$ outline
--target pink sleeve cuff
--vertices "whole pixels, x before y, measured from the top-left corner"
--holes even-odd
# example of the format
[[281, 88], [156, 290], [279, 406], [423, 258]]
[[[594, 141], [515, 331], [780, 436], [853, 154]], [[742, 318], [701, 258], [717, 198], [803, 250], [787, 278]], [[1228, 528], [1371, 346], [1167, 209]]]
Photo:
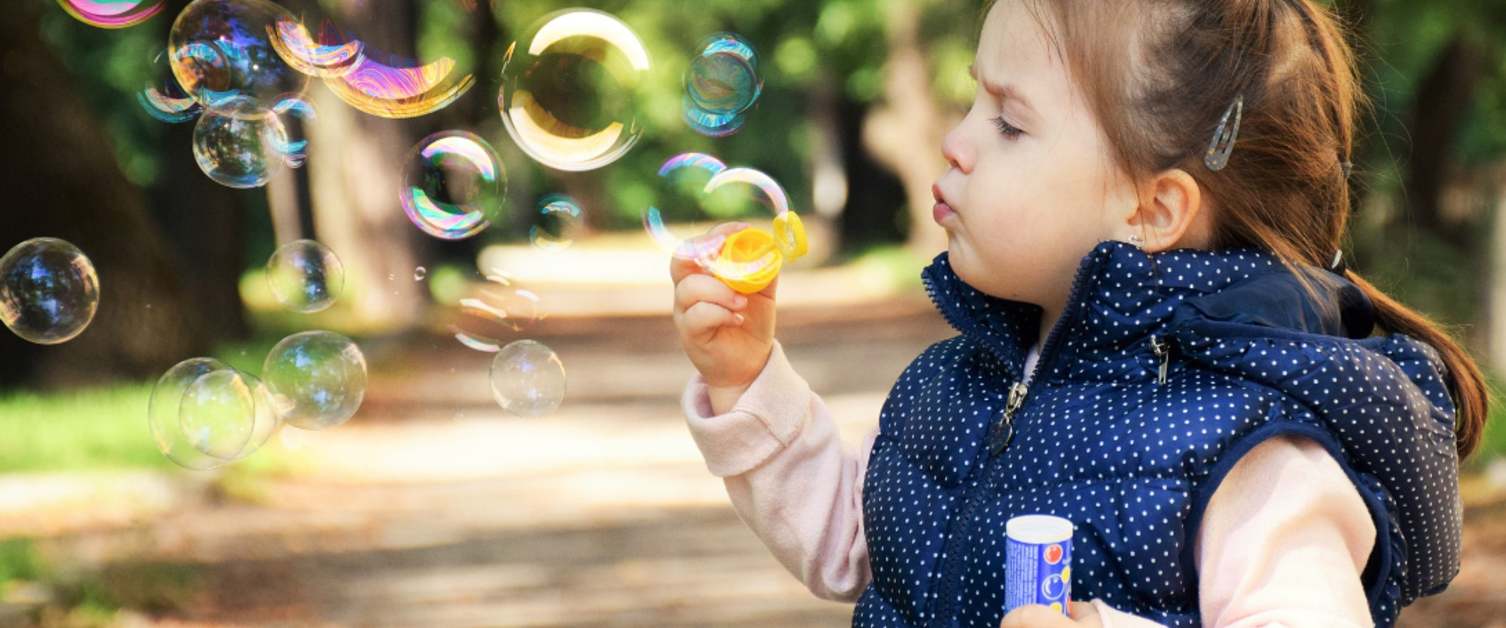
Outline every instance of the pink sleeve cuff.
[[1118, 610], [1099, 599], [1095, 599], [1090, 602], [1099, 614], [1102, 628], [1166, 628], [1163, 624]]
[[713, 416], [704, 378], [698, 373], [689, 382], [682, 400], [690, 432], [705, 459], [709, 471], [720, 478], [739, 475], [757, 467], [787, 446], [798, 434], [811, 407], [810, 387], [792, 368], [779, 344], [776, 340], [764, 369], [730, 411], [720, 416]]

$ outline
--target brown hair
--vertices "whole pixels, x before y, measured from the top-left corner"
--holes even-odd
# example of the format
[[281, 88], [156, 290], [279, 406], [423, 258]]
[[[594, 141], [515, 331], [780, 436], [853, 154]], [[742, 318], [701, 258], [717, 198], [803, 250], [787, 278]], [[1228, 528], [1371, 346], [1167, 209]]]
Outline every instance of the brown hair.
[[[1311, 0], [1032, 0], [1032, 8], [1046, 8], [1055, 20], [1037, 18], [1063, 56], [1108, 139], [1116, 164], [1138, 181], [1172, 168], [1184, 170], [1198, 182], [1215, 211], [1213, 249], [1251, 247], [1271, 251], [1310, 288], [1304, 268], [1328, 267], [1345, 234], [1351, 201], [1347, 165], [1351, 160], [1359, 111], [1368, 105], [1360, 89], [1356, 61], [1336, 15]], [[1437, 349], [1447, 367], [1446, 382], [1456, 406], [1456, 446], [1462, 460], [1476, 449], [1486, 420], [1488, 397], [1485, 383], [1471, 356], [1426, 316], [1407, 308], [1349, 270], [1343, 275], [1373, 300], [1380, 329], [1413, 337]], [[1245, 104], [1236, 144], [1225, 168], [1212, 172], [1202, 160], [1227, 109], [1241, 95]]]

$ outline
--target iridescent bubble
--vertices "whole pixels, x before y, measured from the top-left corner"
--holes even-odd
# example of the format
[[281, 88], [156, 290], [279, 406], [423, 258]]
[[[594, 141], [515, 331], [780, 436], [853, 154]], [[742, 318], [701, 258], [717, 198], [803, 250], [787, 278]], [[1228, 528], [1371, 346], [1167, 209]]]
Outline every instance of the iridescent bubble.
[[318, 430], [334, 427], [348, 420], [358, 409], [364, 396], [367, 382], [366, 362], [363, 354], [354, 342], [342, 335], [326, 331], [308, 331], [289, 336], [278, 343], [269, 353], [264, 363], [263, 376], [273, 411], [285, 422], [301, 429]]
[[169, 36], [169, 48], [175, 76], [186, 93], [205, 105], [213, 105], [235, 96], [245, 96], [256, 100], [266, 107], [271, 107], [287, 94], [303, 92], [310, 78], [291, 67], [277, 54], [271, 42], [278, 18], [292, 18], [291, 14], [281, 7], [265, 0], [195, 0], [178, 15]]
[[456, 61], [446, 56], [427, 63], [377, 50], [359, 40], [351, 38], [334, 25], [327, 23], [320, 30], [317, 40], [310, 36], [304, 25], [291, 18], [278, 19], [272, 30], [272, 45], [284, 61], [306, 75], [323, 78], [330, 91], [352, 107], [369, 114], [389, 118], [409, 118], [431, 113], [449, 105], [469, 90], [476, 83], [473, 75], [455, 73]]
[[198, 377], [184, 390], [179, 407], [179, 425], [186, 440], [197, 450], [212, 457], [227, 460], [235, 459], [250, 440], [255, 420], [256, 407], [255, 392], [247, 380], [238, 372], [232, 369], [210, 371]]
[[149, 84], [143, 91], [138, 93], [138, 100], [149, 115], [164, 122], [173, 123], [181, 123], [196, 119], [204, 108], [183, 90], [172, 73], [171, 65], [168, 61], [168, 52], [164, 50], [153, 58], [153, 66], [159, 79], [156, 85]]
[[285, 164], [284, 158], [276, 149], [279, 141], [286, 141], [286, 132], [277, 116], [269, 109], [247, 97], [233, 97], [220, 104], [207, 107], [195, 127], [193, 142], [193, 154], [201, 170], [214, 181], [232, 188], [253, 188], [265, 185]]
[[271, 148], [280, 156], [289, 167], [296, 168], [301, 167], [307, 160], [309, 143], [303, 130], [306, 125], [315, 121], [317, 117], [312, 104], [298, 94], [290, 94], [272, 107], [272, 112], [279, 117], [279, 124], [274, 126], [270, 138]]
[[511, 277], [502, 271], [494, 271], [486, 276], [486, 282], [472, 288], [469, 294], [459, 301], [461, 318], [450, 329], [464, 346], [483, 352], [497, 352], [506, 341], [508, 335], [521, 332], [532, 326], [539, 318], [540, 298], [532, 291], [518, 288]]
[[[720, 250], [723, 238], [711, 238], [695, 247], [685, 246], [686, 241], [707, 231], [716, 221], [716, 217], [705, 211], [706, 187], [713, 177], [728, 169], [722, 161], [713, 156], [699, 153], [686, 153], [669, 159], [659, 168], [655, 201], [643, 213], [643, 222], [646, 232], [662, 250], [686, 259], [709, 259]], [[681, 226], [681, 233], [672, 233], [670, 225]]]
[[330, 249], [317, 241], [304, 239], [290, 242], [279, 247], [269, 259], [267, 265], [267, 280], [272, 292], [282, 306], [291, 311], [301, 313], [317, 312], [327, 308], [337, 300], [343, 290], [345, 277], [342, 263]]
[[489, 226], [497, 217], [503, 206], [507, 182], [505, 169], [492, 147], [477, 135], [461, 131], [447, 131], [432, 135], [419, 142], [409, 154], [404, 171], [404, 182], [400, 191], [400, 201], [410, 221], [426, 233], [442, 239], [455, 240], [471, 237]]
[[638, 97], [635, 92], [645, 83], [651, 60], [641, 40], [627, 25], [612, 15], [593, 10], [572, 9], [547, 15], [520, 40], [510, 46], [504, 58], [503, 85], [497, 98], [501, 116], [511, 137], [524, 152], [543, 165], [565, 171], [586, 171], [615, 162], [635, 145], [643, 132], [637, 120]]
[[756, 102], [762, 90], [762, 78], [758, 75], [756, 52], [748, 42], [736, 34], [723, 32], [712, 35], [701, 42], [698, 53], [692, 60], [684, 76], [685, 95], [682, 104], [684, 119], [691, 128], [704, 135], [718, 137], [729, 135], [739, 130], [746, 119], [746, 113]]
[[99, 295], [98, 278], [92, 262], [78, 248], [63, 240], [52, 238], [34, 238], [18, 244], [0, 258], [0, 320], [12, 331], [27, 341], [47, 345], [65, 342], [82, 333], [92, 320], [98, 307]]
[[180, 410], [185, 393], [199, 378], [210, 373], [231, 369], [226, 364], [212, 358], [192, 358], [177, 364], [160, 377], [149, 400], [148, 421], [153, 438], [158, 448], [169, 460], [182, 467], [194, 470], [205, 470], [224, 465], [228, 460], [205, 454], [192, 444], [185, 434], [180, 419]]
[[105, 28], [124, 28], [138, 24], [156, 15], [163, 7], [163, 0], [58, 0], [59, 4], [71, 15], [81, 21], [94, 26]]
[[363, 60], [364, 43], [356, 39], [327, 45], [314, 40], [302, 23], [290, 16], [281, 16], [275, 19], [270, 41], [278, 55], [293, 68], [307, 75], [323, 78], [336, 78], [349, 73]]
[[520, 340], [511, 343], [501, 349], [494, 358], [490, 370], [490, 380], [493, 396], [504, 410], [521, 417], [539, 417], [554, 411], [563, 400], [566, 390], [566, 372], [557, 354], [547, 346], [532, 340]]
[[540, 222], [530, 227], [530, 242], [534, 248], [548, 254], [566, 253], [574, 242], [573, 236], [580, 231], [583, 225], [583, 212], [578, 202], [568, 194], [547, 194], [538, 201], [538, 213], [535, 218]]

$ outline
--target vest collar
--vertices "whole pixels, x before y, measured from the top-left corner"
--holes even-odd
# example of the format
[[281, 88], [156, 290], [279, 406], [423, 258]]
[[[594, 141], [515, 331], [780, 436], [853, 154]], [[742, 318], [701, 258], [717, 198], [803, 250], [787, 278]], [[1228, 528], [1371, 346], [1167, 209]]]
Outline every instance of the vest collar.
[[[1104, 359], [1139, 348], [1143, 353], [1150, 335], [1168, 335], [1173, 330], [1203, 319], [1251, 324], [1315, 334], [1356, 338], [1368, 337], [1372, 329], [1373, 305], [1356, 285], [1334, 274], [1310, 266], [1299, 269], [1311, 279], [1320, 297], [1315, 301], [1272, 253], [1255, 249], [1212, 251], [1182, 249], [1150, 254], [1124, 242], [1104, 241], [1081, 260], [1065, 310], [1043, 345], [1036, 377], [1050, 379], [1065, 374], [1075, 359]], [[1042, 307], [985, 295], [960, 279], [950, 265], [947, 253], [941, 253], [921, 275], [935, 306], [956, 330], [976, 340], [996, 355], [1017, 379], [1022, 377], [1026, 352], [1037, 340]]]

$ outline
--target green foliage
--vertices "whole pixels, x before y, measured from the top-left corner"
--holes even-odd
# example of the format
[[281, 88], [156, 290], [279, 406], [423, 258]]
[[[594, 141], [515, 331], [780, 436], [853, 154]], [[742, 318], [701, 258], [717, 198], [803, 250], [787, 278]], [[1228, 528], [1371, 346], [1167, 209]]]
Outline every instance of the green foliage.
[[0, 472], [39, 471], [141, 467], [168, 467], [172, 465], [157, 450], [147, 425], [146, 413], [151, 390], [151, 384], [130, 384], [120, 386], [46, 395], [23, 391], [0, 395], [0, 432], [7, 436], [0, 440]]
[[0, 593], [4, 590], [7, 583], [14, 581], [35, 581], [48, 572], [46, 566], [36, 551], [32, 540], [27, 538], [0, 539]]

